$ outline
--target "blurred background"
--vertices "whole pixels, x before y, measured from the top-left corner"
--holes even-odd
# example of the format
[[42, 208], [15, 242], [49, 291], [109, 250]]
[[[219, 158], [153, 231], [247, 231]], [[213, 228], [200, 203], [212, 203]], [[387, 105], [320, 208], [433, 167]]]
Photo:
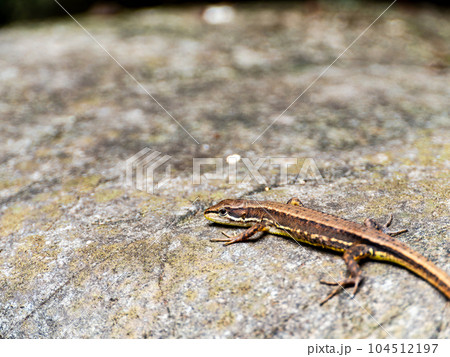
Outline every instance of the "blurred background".
[[[400, 268], [371, 262], [363, 266], [366, 279], [357, 296], [372, 316], [358, 309], [354, 300], [343, 294], [320, 309], [317, 302], [330, 291], [317, 280], [327, 277], [321, 266], [337, 279], [344, 266], [342, 260], [327, 251], [299, 246], [292, 240], [274, 238], [225, 248], [209, 239], [219, 237], [223, 228], [209, 225], [202, 214], [205, 208], [225, 198], [245, 198], [283, 202], [297, 196], [309, 207], [359, 222], [369, 217], [383, 223], [390, 212], [395, 216], [394, 229], [410, 229], [401, 239], [445, 270], [450, 271], [448, 227], [450, 182], [449, 108], [450, 88], [450, 12], [443, 2], [387, 1], [361, 1], [229, 2], [224, 7], [206, 2], [57, 0], [74, 18], [65, 13], [54, 0], [0, 0], [0, 297], [0, 338], [124, 338], [211, 337], [383, 338], [387, 335], [373, 320], [379, 320], [394, 338], [449, 338], [449, 308], [444, 315], [444, 299], [433, 287]], [[167, 167], [159, 166], [156, 173], [164, 184], [151, 193], [126, 182], [129, 161], [146, 149], [153, 150], [139, 166], [144, 170], [154, 166], [153, 153], [171, 157]], [[199, 158], [218, 158], [230, 177], [193, 183], [193, 160]], [[298, 176], [307, 158], [313, 158], [324, 180]], [[287, 183], [280, 180], [280, 167], [271, 164], [271, 158], [298, 162], [289, 166]], [[244, 159], [255, 165], [265, 182], [250, 178]], [[237, 183], [232, 181], [227, 162], [241, 156], [236, 168]], [[201, 173], [215, 173], [215, 166], [206, 164]]]
[[[96, 14], [109, 14], [116, 13], [130, 9], [134, 9], [142, 7], [151, 7], [163, 5], [197, 5], [204, 4], [225, 3], [218, 1], [193, 1], [173, 0], [163, 1], [141, 0], [122, 0], [110, 1], [106, 0], [102, 1], [96, 0], [61, 0], [60, 2], [71, 14], [75, 14], [83, 12], [88, 12]], [[65, 14], [54, 0], [2, 0], [0, 3], [0, 25], [15, 21], [48, 18], [46, 17], [64, 16]], [[339, 0], [335, 1], [325, 0], [301, 0], [299, 1], [279, 1], [276, 3], [312, 3], [340, 3], [347, 6], [359, 3], [375, 3], [378, 1], [348, 0]], [[400, 0], [396, 3], [405, 5], [418, 7], [430, 5], [441, 6], [448, 6], [449, 1], [439, 0], [428, 1], [412, 0]], [[273, 4], [273, 1], [227, 1], [226, 4], [251, 3], [262, 3], [269, 2]]]

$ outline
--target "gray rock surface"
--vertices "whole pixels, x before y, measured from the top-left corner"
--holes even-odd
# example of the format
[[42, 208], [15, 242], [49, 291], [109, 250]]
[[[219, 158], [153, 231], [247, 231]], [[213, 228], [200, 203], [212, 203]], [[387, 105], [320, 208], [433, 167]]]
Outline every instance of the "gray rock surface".
[[[224, 246], [208, 241], [224, 231], [233, 234], [240, 230], [209, 225], [201, 213], [207, 206], [227, 197], [245, 197], [283, 202], [296, 195], [308, 206], [360, 222], [369, 217], [382, 221], [392, 212], [395, 217], [394, 228], [409, 228], [409, 233], [398, 238], [450, 273], [449, 248], [449, 63], [450, 25], [448, 12], [426, 9], [412, 11], [394, 5], [305, 94], [256, 141], [252, 143], [384, 9], [382, 5], [339, 8], [302, 6], [236, 7], [233, 22], [215, 25], [203, 21], [200, 8], [161, 8], [132, 12], [110, 17], [80, 16], [78, 20], [154, 97], [173, 117], [168, 116], [71, 18], [10, 26], [0, 29], [0, 336], [7, 338], [70, 337], [134, 338], [225, 337], [328, 338], [450, 338], [449, 309], [444, 296], [418, 277], [397, 266], [375, 262], [364, 263], [365, 280], [354, 300], [343, 293], [320, 308], [318, 301], [330, 291], [318, 280], [346, 272], [340, 256], [272, 235], [253, 243]], [[288, 168], [288, 183], [280, 179], [280, 169], [266, 161], [259, 171], [265, 182], [243, 179], [248, 173], [241, 159], [237, 166], [237, 184], [229, 180], [208, 180], [193, 184], [193, 158], [219, 158], [228, 169], [225, 158], [233, 154], [255, 161], [259, 158], [299, 158], [299, 164]], [[146, 147], [170, 156], [170, 179], [152, 194], [125, 184], [125, 161]], [[305, 158], [313, 158], [325, 181], [296, 177]], [[212, 165], [203, 168], [214, 173]]]

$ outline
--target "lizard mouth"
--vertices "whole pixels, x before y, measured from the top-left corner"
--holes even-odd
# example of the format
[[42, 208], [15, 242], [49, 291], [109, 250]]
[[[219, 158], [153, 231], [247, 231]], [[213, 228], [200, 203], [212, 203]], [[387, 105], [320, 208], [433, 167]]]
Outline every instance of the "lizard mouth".
[[204, 213], [204, 217], [210, 221], [214, 222], [215, 223], [219, 223], [224, 224], [228, 223], [228, 219], [221, 217], [216, 213], [211, 211], [206, 210]]
[[247, 227], [251, 226], [251, 223], [247, 223], [242, 221], [236, 221], [229, 219], [230, 218], [220, 216], [218, 213], [205, 211], [204, 213], [204, 217], [210, 221], [218, 224], [232, 226], [243, 227]]

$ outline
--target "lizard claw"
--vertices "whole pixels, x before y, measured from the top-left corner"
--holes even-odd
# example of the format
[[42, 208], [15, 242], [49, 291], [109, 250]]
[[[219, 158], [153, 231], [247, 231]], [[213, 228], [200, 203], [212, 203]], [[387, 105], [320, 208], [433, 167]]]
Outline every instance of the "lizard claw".
[[225, 242], [224, 246], [225, 246], [241, 241], [242, 239], [241, 235], [233, 236], [231, 236], [225, 233], [226, 232], [221, 232], [226, 238], [213, 238], [209, 240], [212, 242]]
[[391, 212], [388, 219], [386, 222], [383, 226], [384, 228], [388, 228], [391, 224], [393, 220], [393, 215]]
[[215, 242], [228, 242], [233, 239], [234, 239], [233, 237], [222, 231], [221, 233], [226, 237], [228, 238], [224, 239], [226, 238], [214, 238], [210, 239], [210, 241]]
[[338, 285], [327, 297], [320, 302], [320, 305], [322, 305], [340, 292], [341, 290], [345, 290], [345, 287], [350, 286], [354, 286], [353, 290], [351, 294], [349, 292], [350, 298], [354, 299], [360, 283], [362, 279], [360, 276], [358, 276], [354, 278], [353, 277], [344, 279], [338, 282], [334, 281], [333, 282], [321, 280], [320, 279], [320, 283], [328, 285], [334, 285], [334, 286]]
[[230, 238], [231, 240], [232, 236], [231, 236], [226, 233], [222, 231], [221, 233], [228, 238]]

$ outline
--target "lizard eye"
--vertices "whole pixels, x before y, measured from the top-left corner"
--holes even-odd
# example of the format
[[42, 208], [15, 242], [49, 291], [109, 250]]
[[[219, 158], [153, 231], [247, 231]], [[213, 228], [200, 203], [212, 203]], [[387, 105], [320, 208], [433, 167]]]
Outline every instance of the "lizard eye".
[[221, 216], [225, 216], [227, 213], [226, 209], [223, 208], [219, 210], [219, 215]]

